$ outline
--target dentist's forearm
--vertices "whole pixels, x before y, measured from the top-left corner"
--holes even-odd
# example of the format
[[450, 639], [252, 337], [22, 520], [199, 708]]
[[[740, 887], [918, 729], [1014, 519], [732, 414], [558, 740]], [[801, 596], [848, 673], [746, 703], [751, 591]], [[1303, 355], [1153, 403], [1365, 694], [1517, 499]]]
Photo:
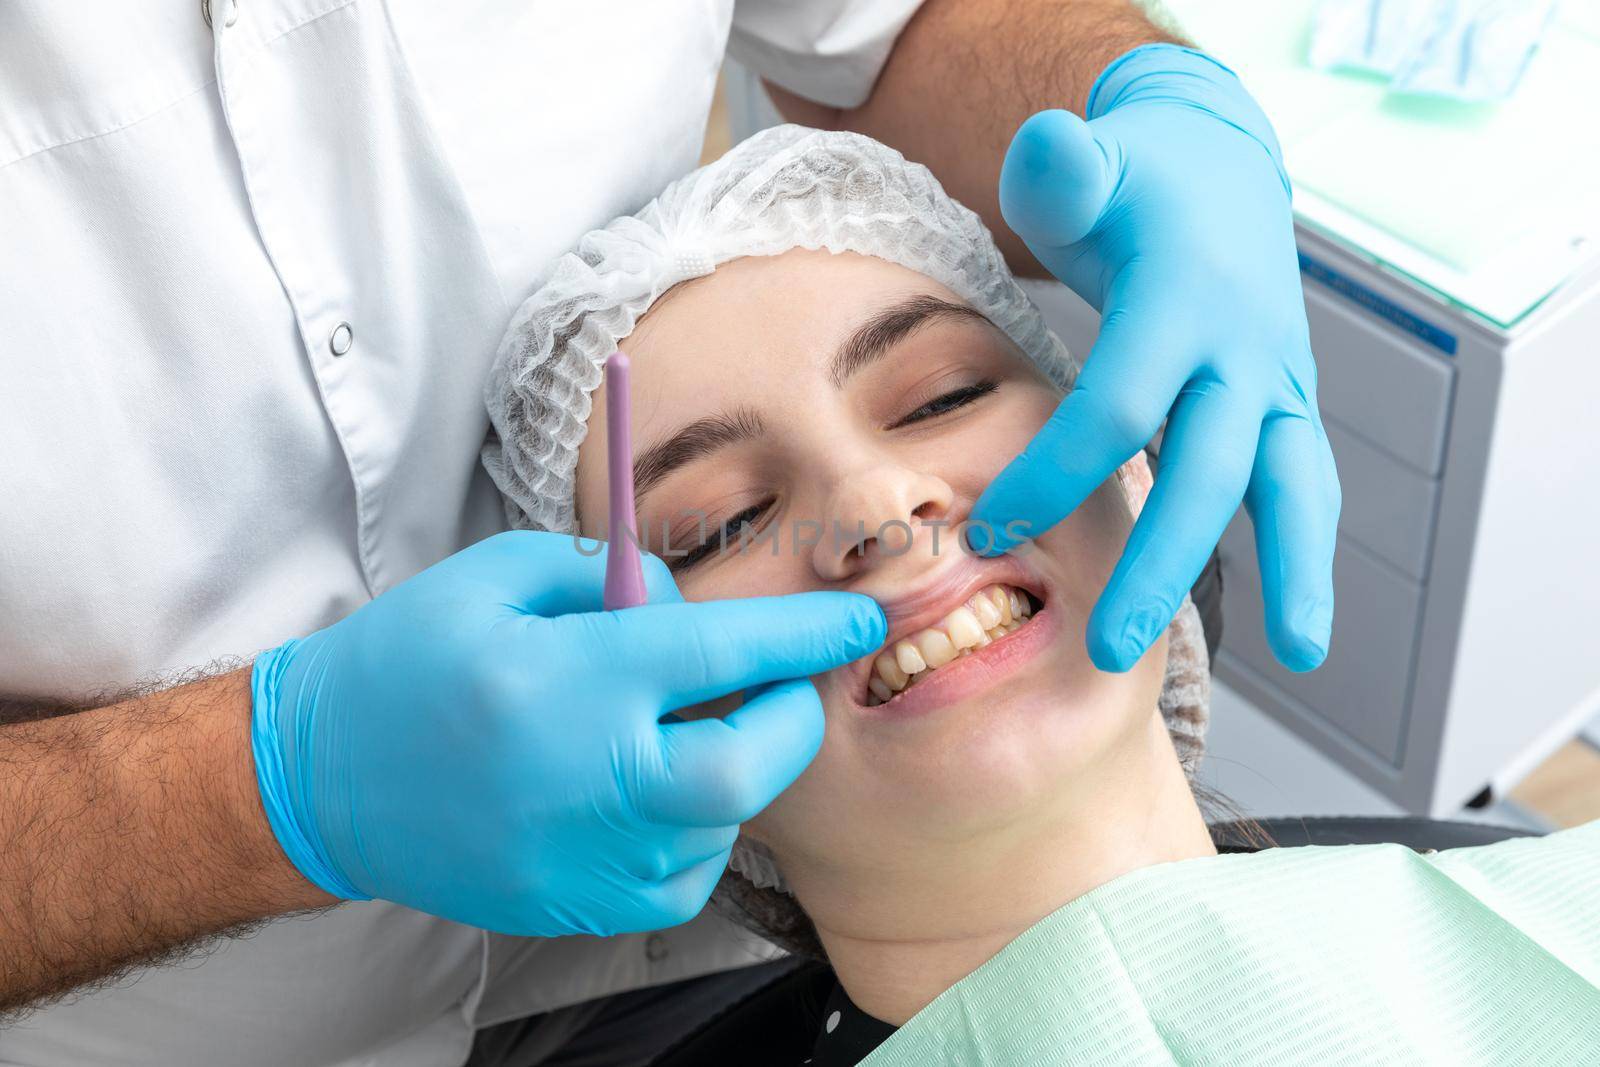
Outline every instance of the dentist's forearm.
[[861, 132], [891, 145], [932, 170], [952, 196], [981, 214], [1013, 268], [1021, 274], [1043, 277], [1046, 273], [1000, 217], [997, 190], [1001, 164], [1013, 135], [1024, 120], [1043, 108], [1065, 108], [1081, 114], [1094, 81], [1113, 60], [1142, 44], [1175, 40], [1155, 25], [1129, 0], [927, 0], [901, 35], [870, 97], [863, 106], [849, 111], [821, 108], [775, 89], [772, 94], [787, 117], [799, 122]]
[[249, 736], [251, 693], [248, 669], [111, 706], [0, 726], [0, 1015], [27, 1007], [265, 917], [335, 903], [298, 874], [278, 846], [259, 801]]

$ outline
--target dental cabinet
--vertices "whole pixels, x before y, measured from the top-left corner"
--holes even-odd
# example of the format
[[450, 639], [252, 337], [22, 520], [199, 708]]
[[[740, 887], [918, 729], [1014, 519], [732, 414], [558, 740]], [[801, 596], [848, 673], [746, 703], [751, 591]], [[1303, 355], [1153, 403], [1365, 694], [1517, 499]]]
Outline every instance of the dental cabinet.
[[[1496, 326], [1419, 291], [1301, 225], [1304, 283], [1323, 416], [1345, 493], [1335, 559], [1336, 621], [1328, 660], [1320, 670], [1296, 676], [1275, 664], [1263, 636], [1258, 573], [1249, 523], [1237, 517], [1222, 541], [1225, 635], [1216, 673], [1246, 696], [1410, 812], [1447, 817], [1485, 788], [1504, 793], [1600, 711], [1600, 560], [1600, 417], [1600, 274], [1587, 271], [1511, 327]], [[1453, 355], [1393, 321], [1391, 308], [1412, 316]]]
[[[1335, 561], [1335, 624], [1327, 662], [1300, 676], [1278, 666], [1265, 641], [1253, 533], [1242, 511], [1223, 538], [1224, 634], [1216, 675], [1309, 743], [1413, 814], [1448, 816], [1484, 790], [1506, 791], [1600, 712], [1600, 126], [1587, 111], [1600, 94], [1600, 5], [1566, 5], [1514, 98], [1496, 106], [1395, 98], [1377, 81], [1315, 72], [1303, 62], [1311, 0], [1169, 0], [1167, 7], [1190, 35], [1237, 71], [1274, 120], [1295, 185], [1296, 229], [1320, 404], [1344, 490]], [[1058, 286], [1032, 290], [1074, 352], [1087, 353], [1098, 324], [1092, 312]]]
[[[1313, 0], [1167, 0], [1165, 7], [1186, 34], [1235, 69], [1274, 121], [1295, 187], [1296, 232], [1322, 412], [1344, 493], [1335, 560], [1335, 621], [1328, 660], [1315, 672], [1297, 675], [1278, 666], [1266, 645], [1252, 530], [1241, 511], [1222, 539], [1224, 633], [1216, 675], [1324, 754], [1413, 814], [1448, 816], [1485, 791], [1506, 791], [1600, 711], [1600, 131], [1588, 103], [1600, 99], [1600, 5], [1565, 5], [1513, 98], [1493, 106], [1393, 97], [1379, 80], [1313, 71], [1304, 60]], [[1088, 354], [1098, 328], [1098, 316], [1061, 285], [1029, 282], [1026, 286], [1074, 353]], [[730, 63], [725, 71], [732, 130], [738, 138], [779, 120], [755, 80]]]

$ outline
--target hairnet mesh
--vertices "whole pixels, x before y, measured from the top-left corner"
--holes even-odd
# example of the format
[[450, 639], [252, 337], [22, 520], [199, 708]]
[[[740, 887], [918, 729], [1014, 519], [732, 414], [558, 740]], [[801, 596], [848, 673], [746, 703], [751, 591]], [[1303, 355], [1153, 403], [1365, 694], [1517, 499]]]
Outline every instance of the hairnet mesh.
[[[484, 393], [493, 429], [482, 458], [504, 498], [508, 519], [517, 528], [574, 533], [575, 467], [605, 360], [661, 296], [678, 283], [712, 273], [718, 265], [741, 257], [777, 255], [794, 248], [858, 253], [897, 263], [941, 283], [999, 328], [1063, 391], [1072, 388], [1077, 364], [1014, 279], [981, 219], [949, 197], [927, 169], [866, 136], [786, 125], [760, 132], [712, 163], [675, 181], [640, 211], [583, 236], [573, 251], [561, 257], [513, 317], [493, 365]], [[1169, 658], [1160, 709], [1185, 770], [1191, 774], [1203, 750], [1209, 700], [1209, 665], [1199, 616], [1187, 598], [1169, 630]], [[762, 933], [791, 949], [816, 952], [815, 931], [785, 892], [772, 856], [742, 836], [714, 901]], [[1142, 455], [1123, 469], [1122, 484], [1136, 511], [1150, 482]]]
[[716, 266], [740, 257], [775, 255], [796, 248], [865, 254], [905, 266], [943, 284], [1000, 328], [1063, 389], [1071, 385], [1074, 368], [1066, 350], [1016, 283], [980, 219], [946, 195], [929, 171], [868, 137], [787, 125], [766, 130], [672, 184], [642, 210], [583, 236], [574, 251], [560, 258], [542, 286], [517, 311], [499, 349], [485, 393], [494, 435], [484, 453], [485, 466], [503, 495], [513, 527], [561, 532], [575, 530], [574, 485], [577, 456], [605, 359], [661, 295], [679, 282], [711, 273]]

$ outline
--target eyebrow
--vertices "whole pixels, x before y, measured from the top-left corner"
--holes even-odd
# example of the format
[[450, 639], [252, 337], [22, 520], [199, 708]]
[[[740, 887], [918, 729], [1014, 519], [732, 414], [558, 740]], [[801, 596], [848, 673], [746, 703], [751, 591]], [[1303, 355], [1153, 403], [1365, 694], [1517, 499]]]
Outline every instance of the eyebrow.
[[[887, 354], [894, 346], [923, 327], [942, 318], [963, 318], [991, 325], [987, 318], [970, 307], [929, 295], [918, 295], [886, 307], [856, 328], [834, 353], [829, 370], [830, 381], [840, 389], [853, 374]], [[746, 407], [692, 421], [663, 441], [644, 449], [634, 460], [635, 498], [639, 499], [675, 471], [727, 446], [757, 439], [767, 431], [759, 412]]]
[[691, 422], [663, 441], [644, 449], [634, 460], [635, 498], [640, 498], [675, 470], [729, 445], [755, 439], [765, 433], [765, 425], [758, 412], [749, 408], [739, 408], [729, 413], [721, 413]]
[[885, 308], [856, 329], [833, 355], [829, 376], [836, 387], [842, 387], [853, 374], [881, 358], [897, 344], [926, 325], [943, 318], [966, 318], [990, 325], [988, 318], [972, 308], [930, 295], [918, 295]]

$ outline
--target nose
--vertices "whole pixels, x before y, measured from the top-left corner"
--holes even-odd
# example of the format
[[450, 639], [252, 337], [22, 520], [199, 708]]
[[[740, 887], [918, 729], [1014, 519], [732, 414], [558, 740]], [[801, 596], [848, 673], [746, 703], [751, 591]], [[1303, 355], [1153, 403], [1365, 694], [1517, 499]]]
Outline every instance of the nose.
[[957, 549], [952, 515], [956, 494], [949, 484], [937, 476], [895, 464], [877, 464], [857, 471], [841, 479], [827, 501], [823, 520], [826, 530], [813, 551], [813, 565], [819, 577], [832, 582], [843, 582], [893, 560], [933, 556], [933, 541], [937, 537], [939, 553]]

